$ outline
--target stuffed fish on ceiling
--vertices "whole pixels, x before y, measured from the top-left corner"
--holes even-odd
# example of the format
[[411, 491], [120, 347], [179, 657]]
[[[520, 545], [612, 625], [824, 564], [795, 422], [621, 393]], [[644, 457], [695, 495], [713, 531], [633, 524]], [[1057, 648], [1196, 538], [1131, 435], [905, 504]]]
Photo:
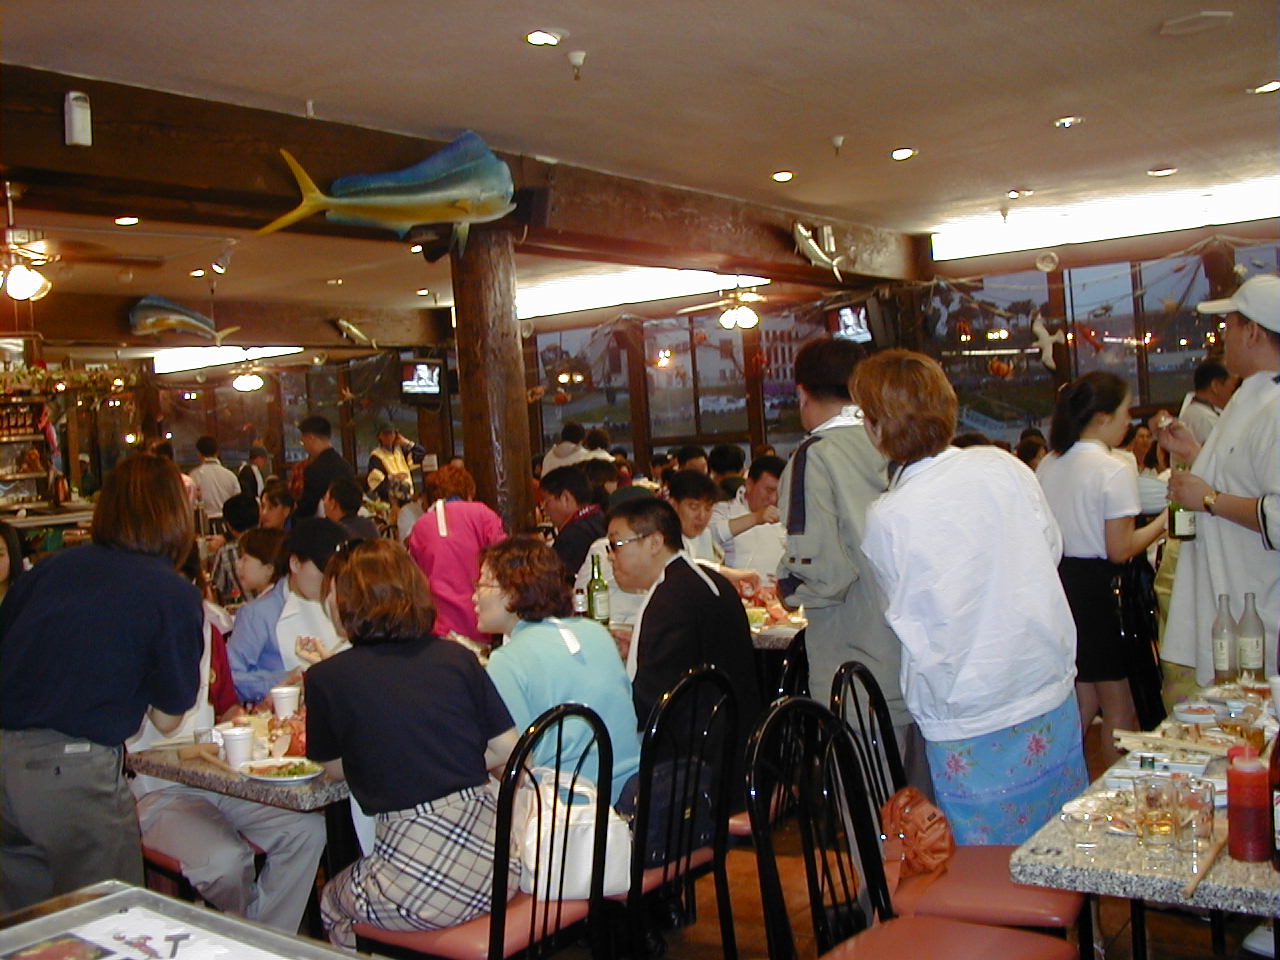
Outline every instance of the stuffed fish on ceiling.
[[468, 130], [441, 150], [412, 167], [389, 173], [349, 175], [336, 179], [330, 187], [331, 195], [325, 195], [291, 154], [282, 148], [281, 152], [296, 180], [303, 198], [296, 208], [257, 231], [260, 235], [277, 231], [322, 210], [331, 222], [391, 230], [403, 237], [414, 227], [435, 224], [453, 225], [453, 245], [464, 250], [469, 224], [496, 220], [513, 211], [513, 182], [508, 165], [497, 157], [477, 134]]

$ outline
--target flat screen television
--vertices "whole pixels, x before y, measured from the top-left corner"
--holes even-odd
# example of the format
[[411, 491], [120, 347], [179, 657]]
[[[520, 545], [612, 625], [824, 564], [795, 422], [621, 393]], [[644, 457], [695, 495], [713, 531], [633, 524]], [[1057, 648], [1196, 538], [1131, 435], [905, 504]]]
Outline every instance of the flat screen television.
[[402, 362], [401, 398], [404, 403], [425, 406], [436, 406], [440, 404], [446, 387], [445, 369], [443, 360], [438, 359], [416, 358]]

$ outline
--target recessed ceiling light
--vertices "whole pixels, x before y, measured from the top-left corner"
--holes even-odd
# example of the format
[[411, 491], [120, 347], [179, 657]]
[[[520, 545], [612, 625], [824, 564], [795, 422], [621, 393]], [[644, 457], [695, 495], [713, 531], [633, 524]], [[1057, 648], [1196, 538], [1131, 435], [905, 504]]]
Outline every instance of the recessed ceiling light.
[[1178, 169], [1176, 166], [1168, 165], [1158, 165], [1147, 170], [1147, 175], [1153, 177], [1167, 177], [1177, 173]]
[[530, 44], [536, 46], [555, 46], [559, 44], [563, 38], [564, 34], [554, 31], [538, 29], [533, 31], [526, 35], [525, 39]]
[[893, 160], [898, 161], [904, 161], [917, 156], [918, 152], [915, 148], [901, 147], [892, 150], [890, 155]]
[[141, 221], [137, 216], [121, 216], [114, 219], [114, 223], [119, 226], [131, 226], [136, 225]]
[[423, 250], [423, 244], [414, 244], [409, 247], [409, 252], [414, 255], [421, 254]]
[[771, 178], [776, 182], [783, 183], [791, 181], [794, 177], [794, 172], [787, 170], [779, 170], [771, 174]]
[[1006, 196], [1010, 199], [1019, 199], [1030, 196], [1034, 194], [1034, 190], [1023, 188], [1012, 188], [1006, 192]]
[[420, 288], [415, 291], [418, 296], [429, 296], [431, 291], [427, 288]]
[[206, 276], [206, 270], [198, 268], [190, 271], [189, 275], [194, 278], [198, 278]]
[[345, 281], [341, 278], [331, 278], [326, 280], [326, 284], [332, 286], [341, 286]]
[[1246, 92], [1250, 94], [1263, 94], [1275, 92], [1280, 89], [1280, 80], [1273, 80], [1252, 88], [1247, 88]]
[[1053, 122], [1055, 127], [1062, 129], [1069, 129], [1085, 122], [1083, 117], [1079, 116], [1065, 116], [1057, 118]]

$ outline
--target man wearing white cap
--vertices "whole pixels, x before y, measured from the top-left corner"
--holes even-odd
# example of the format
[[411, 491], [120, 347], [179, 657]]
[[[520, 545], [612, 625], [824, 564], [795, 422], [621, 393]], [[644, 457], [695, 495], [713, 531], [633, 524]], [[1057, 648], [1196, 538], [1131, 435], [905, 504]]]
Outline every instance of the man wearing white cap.
[[[1243, 594], [1254, 593], [1266, 638], [1275, 638], [1280, 621], [1280, 560], [1268, 532], [1276, 526], [1266, 513], [1275, 508], [1280, 485], [1280, 276], [1258, 275], [1244, 282], [1232, 297], [1199, 303], [1198, 312], [1225, 318], [1220, 335], [1225, 348], [1224, 363], [1229, 371], [1242, 377], [1242, 383], [1221, 414], [1221, 420], [1202, 447], [1185, 424], [1172, 420], [1159, 430], [1160, 443], [1172, 454], [1192, 464], [1189, 471], [1174, 471], [1169, 484], [1169, 497], [1185, 508], [1200, 512], [1195, 539], [1182, 544], [1161, 656], [1166, 662], [1166, 684], [1178, 673], [1178, 665], [1194, 670], [1197, 683], [1208, 684], [1214, 675], [1210, 639], [1217, 594], [1228, 594], [1236, 617], [1243, 611]], [[1277, 672], [1275, 643], [1264, 643], [1265, 676]]]

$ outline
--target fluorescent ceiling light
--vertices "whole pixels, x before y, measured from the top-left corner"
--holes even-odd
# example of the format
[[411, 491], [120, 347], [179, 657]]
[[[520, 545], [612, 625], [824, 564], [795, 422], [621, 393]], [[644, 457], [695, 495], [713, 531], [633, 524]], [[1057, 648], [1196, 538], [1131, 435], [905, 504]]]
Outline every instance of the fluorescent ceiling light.
[[770, 283], [767, 278], [719, 275], [708, 271], [682, 270], [665, 268], [625, 267], [581, 275], [552, 278], [523, 286], [517, 292], [516, 305], [517, 319], [523, 319], [635, 303], [731, 290], [737, 287], [755, 287]]
[[932, 238], [933, 260], [940, 261], [1195, 228], [1210, 225], [1244, 222], [1280, 216], [1280, 176], [1267, 176], [1209, 188], [1201, 187], [1098, 199], [1070, 205], [1022, 208], [1010, 213], [1007, 222], [997, 213], [955, 219], [939, 225]]
[[154, 356], [154, 369], [157, 374], [170, 373], [245, 362], [260, 359], [290, 355], [303, 352], [302, 346], [275, 346], [246, 348], [235, 346], [212, 346], [208, 347], [187, 347], [159, 349]]

